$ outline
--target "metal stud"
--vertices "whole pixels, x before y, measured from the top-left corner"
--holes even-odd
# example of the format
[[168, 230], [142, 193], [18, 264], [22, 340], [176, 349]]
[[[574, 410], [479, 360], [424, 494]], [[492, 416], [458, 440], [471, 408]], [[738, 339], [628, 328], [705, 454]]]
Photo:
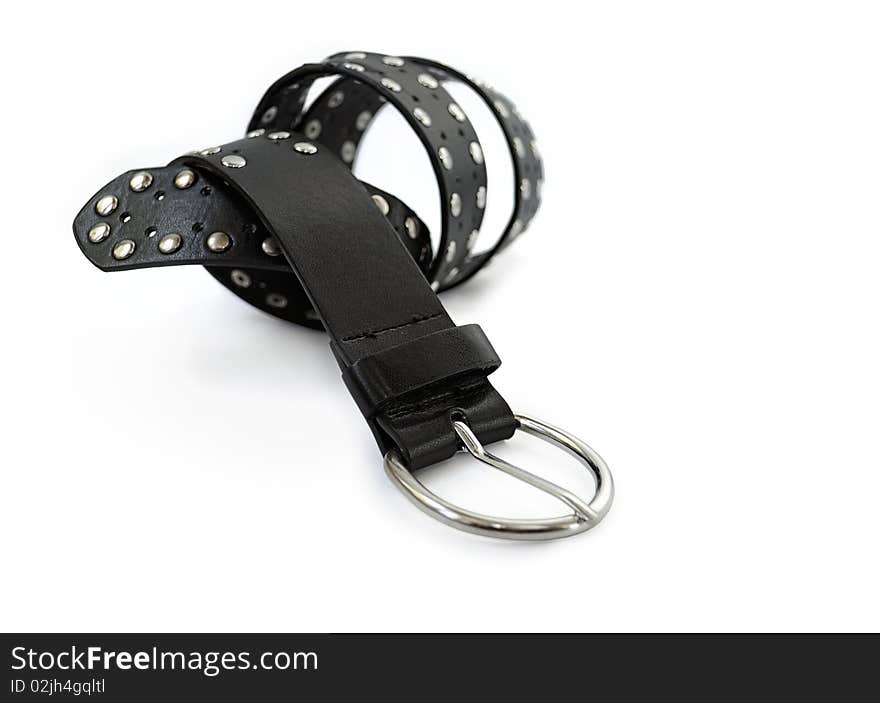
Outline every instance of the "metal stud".
[[390, 208], [388, 201], [382, 196], [378, 194], [372, 195], [372, 199], [380, 211], [384, 215], [388, 215]]
[[217, 154], [221, 151], [221, 147], [217, 146], [216, 147], [212, 147], [201, 150], [199, 153], [204, 156], [209, 156]]
[[291, 133], [287, 131], [275, 131], [268, 134], [267, 137], [270, 140], [276, 141], [290, 139]]
[[523, 224], [521, 220], [517, 219], [511, 226], [509, 235], [508, 235], [511, 239], [516, 237], [522, 233], [523, 229]]
[[380, 82], [382, 86], [394, 93], [398, 93], [402, 90], [402, 86], [397, 82], [390, 78], [383, 77]]
[[352, 163], [354, 159], [356, 151], [356, 146], [354, 142], [350, 141], [345, 141], [340, 148], [340, 156], [345, 163]]
[[111, 232], [111, 228], [109, 224], [105, 222], [99, 222], [89, 230], [88, 237], [89, 241], [93, 243], [99, 243], [107, 239]]
[[351, 52], [346, 54], [344, 58], [348, 60], [362, 60], [367, 58], [366, 53], [362, 52]]
[[152, 183], [153, 179], [152, 175], [148, 172], [142, 171], [135, 174], [131, 179], [129, 183], [130, 189], [134, 192], [142, 192], [149, 188]]
[[459, 269], [457, 267], [453, 267], [448, 273], [445, 278], [443, 282], [449, 282], [456, 278], [459, 273]]
[[136, 248], [136, 245], [134, 241], [130, 239], [124, 239], [119, 242], [113, 247], [112, 254], [115, 260], [123, 260], [129, 258], [134, 252]]
[[462, 108], [455, 103], [449, 103], [447, 110], [452, 117], [457, 121], [461, 123], [466, 122], [466, 116]]
[[114, 195], [105, 195], [98, 200], [95, 207], [95, 211], [102, 216], [106, 216], [112, 213], [118, 207], [118, 198]]
[[390, 66], [395, 67], [399, 67], [404, 66], [405, 62], [402, 58], [398, 57], [390, 56], [385, 56], [382, 60], [384, 64]]
[[275, 293], [271, 293], [266, 296], [266, 303], [270, 306], [276, 308], [283, 308], [287, 306], [288, 302], [286, 297], [280, 294]]
[[311, 119], [306, 124], [304, 128], [304, 133], [308, 138], [312, 139], [316, 139], [320, 136], [322, 129], [321, 122], [317, 119]]
[[244, 288], [250, 287], [252, 281], [250, 276], [245, 272], [239, 269], [235, 269], [230, 272], [230, 277], [233, 283], [238, 286]]
[[278, 108], [276, 106], [272, 106], [266, 109], [261, 118], [261, 122], [265, 124], [272, 122], [276, 117], [278, 112]]
[[413, 108], [413, 114], [416, 119], [425, 127], [430, 127], [432, 123], [431, 118], [427, 111], [420, 107]]
[[221, 162], [223, 166], [230, 168], [236, 169], [244, 167], [247, 162], [245, 158], [237, 154], [230, 154], [222, 157]]
[[477, 191], [476, 196], [476, 204], [479, 209], [484, 209], [486, 205], [487, 191], [485, 186], [480, 186]]
[[355, 125], [358, 130], [362, 131], [366, 129], [372, 119], [373, 115], [370, 111], [365, 110], [358, 115], [356, 121]]
[[330, 97], [327, 104], [329, 108], [337, 108], [343, 103], [345, 96], [344, 92], [340, 91], [335, 91]]
[[261, 246], [262, 251], [269, 256], [275, 257], [280, 255], [281, 251], [276, 239], [272, 237], [268, 237], [262, 241]]
[[439, 83], [431, 74], [423, 73], [418, 76], [417, 80], [422, 86], [427, 88], [433, 90], [439, 87]]
[[473, 250], [475, 246], [479, 233], [479, 229], [475, 229], [468, 235], [467, 242], [467, 247], [469, 250]]
[[352, 70], [358, 72], [364, 72], [365, 70], [364, 66], [356, 63], [347, 62], [342, 65], [347, 69]]
[[533, 154], [536, 159], [541, 159], [540, 154], [536, 140], [530, 140], [530, 147]]
[[445, 146], [441, 146], [438, 150], [438, 155], [441, 162], [443, 166], [446, 170], [451, 170], [453, 167], [453, 158], [451, 153], [449, 149]]
[[174, 233], [169, 233], [161, 238], [158, 244], [158, 248], [161, 253], [166, 255], [171, 254], [179, 250], [183, 242], [181, 235]]
[[499, 114], [505, 119], [509, 117], [509, 110], [506, 104], [499, 100], [494, 101], [494, 105]]
[[416, 221], [413, 217], [409, 216], [404, 219], [404, 226], [406, 231], [408, 235], [411, 239], [416, 239], [418, 235], [418, 225]]
[[212, 251], [216, 253], [221, 253], [227, 250], [233, 242], [227, 233], [220, 231], [216, 231], [207, 236], [206, 243], [207, 247]]
[[526, 154], [524, 145], [520, 137], [513, 137], [513, 145], [516, 153], [519, 158], [525, 158]]
[[458, 193], [453, 193], [450, 198], [450, 211], [453, 217], [457, 217], [460, 216], [462, 209], [462, 199]]
[[520, 193], [523, 200], [529, 200], [531, 196], [531, 182], [527, 179], [522, 179], [520, 183]]
[[317, 153], [318, 149], [314, 144], [307, 142], [298, 142], [293, 145], [293, 149], [297, 152], [306, 155], [312, 155]]
[[484, 157], [482, 149], [479, 143], [475, 141], [471, 141], [469, 145], [469, 152], [471, 157], [475, 164], [480, 165], [484, 163]]
[[456, 241], [450, 241], [447, 246], [445, 257], [446, 261], [450, 262], [454, 259], [456, 251]]
[[196, 177], [194, 172], [189, 169], [183, 169], [176, 174], [174, 181], [174, 185], [179, 189], [186, 189], [190, 187], [195, 183]]
[[260, 128], [249, 131], [246, 135], [247, 138], [256, 138], [262, 136], [267, 130]]
[[437, 281], [433, 281], [430, 285], [431, 289], [435, 292], [439, 291], [440, 283]]

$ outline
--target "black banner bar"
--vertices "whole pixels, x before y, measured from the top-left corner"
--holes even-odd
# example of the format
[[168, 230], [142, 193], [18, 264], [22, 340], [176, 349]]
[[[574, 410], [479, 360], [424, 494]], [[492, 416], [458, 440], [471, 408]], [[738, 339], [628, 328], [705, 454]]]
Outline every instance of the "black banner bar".
[[447, 696], [468, 701], [475, 694], [543, 699], [580, 692], [581, 697], [700, 693], [705, 700], [736, 693], [746, 700], [776, 695], [789, 699], [797, 690], [838, 699], [860, 697], [876, 687], [868, 680], [880, 652], [877, 636], [738, 635], [497, 635], [183, 634], [2, 634], [6, 675], [4, 701], [92, 699], [102, 701], [210, 700], [217, 701], [335, 700], [359, 694], [417, 698]]

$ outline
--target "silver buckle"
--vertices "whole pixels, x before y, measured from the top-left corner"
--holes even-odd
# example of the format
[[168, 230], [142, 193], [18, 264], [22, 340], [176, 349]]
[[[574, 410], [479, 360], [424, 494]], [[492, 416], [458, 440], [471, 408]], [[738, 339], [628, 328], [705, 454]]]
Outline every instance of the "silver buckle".
[[586, 444], [564, 431], [535, 419], [515, 414], [519, 429], [568, 451], [591, 471], [596, 481], [596, 492], [588, 504], [566, 489], [488, 453], [465, 422], [453, 420], [453, 427], [467, 450], [475, 458], [557, 498], [571, 509], [572, 513], [564, 516], [542, 519], [512, 519], [490, 516], [464, 509], [441, 498], [426, 488], [405, 466], [396, 450], [387, 451], [384, 460], [386, 473], [400, 490], [418, 507], [432, 517], [456, 529], [491, 537], [515, 540], [548, 540], [571, 536], [589, 530], [601, 521], [611, 507], [614, 495], [614, 488], [611, 474], [603, 459]]

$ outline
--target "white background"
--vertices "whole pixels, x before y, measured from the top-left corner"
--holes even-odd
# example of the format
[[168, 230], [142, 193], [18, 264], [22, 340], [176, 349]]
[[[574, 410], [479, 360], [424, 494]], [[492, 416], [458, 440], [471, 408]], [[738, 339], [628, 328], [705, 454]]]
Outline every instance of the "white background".
[[[191, 3], [150, 1], [3, 6], [3, 240], [2, 443], [0, 625], [4, 630], [872, 630], [880, 628], [877, 501], [880, 488], [880, 389], [878, 325], [880, 237], [880, 22], [872, 3], [811, 2], [541, 3]], [[457, 323], [480, 322], [505, 361], [493, 380], [514, 408], [567, 428], [600, 450], [616, 475], [617, 503], [594, 531], [552, 544], [509, 544], [458, 533], [423, 516], [388, 483], [370, 434], [343, 386], [323, 335], [282, 323], [244, 305], [196, 267], [103, 275], [82, 257], [71, 234], [72, 217], [96, 189], [126, 169], [161, 165], [182, 152], [238, 138], [266, 85], [289, 69], [337, 51], [361, 49], [433, 57], [485, 78], [512, 97], [537, 132], [548, 172], [543, 208], [531, 229], [487, 270], [443, 299]], [[561, 506], [462, 456], [422, 476], [433, 488], [474, 508], [523, 516], [560, 513]], [[425, 157], [401, 134], [390, 130], [365, 145], [362, 171], [414, 204], [433, 203]], [[591, 483], [569, 459], [520, 436], [496, 450], [586, 493]], [[490, 211], [500, 222], [505, 183], [498, 154], [490, 154]]]

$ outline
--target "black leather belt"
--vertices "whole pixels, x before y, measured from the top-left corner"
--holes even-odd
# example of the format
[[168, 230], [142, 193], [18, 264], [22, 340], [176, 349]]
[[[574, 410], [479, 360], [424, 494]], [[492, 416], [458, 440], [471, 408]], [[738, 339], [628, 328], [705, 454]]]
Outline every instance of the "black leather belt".
[[[595, 525], [611, 507], [614, 485], [604, 461], [589, 447], [562, 430], [513, 413], [487, 379], [501, 361], [479, 325], [455, 326], [435, 293], [465, 282], [528, 227], [540, 203], [543, 170], [532, 130], [506, 96], [442, 64], [417, 58], [349, 51], [296, 69], [274, 83], [262, 98], [243, 139], [183, 155], [166, 166], [126, 172], [106, 185], [87, 202], [74, 221], [74, 233], [83, 253], [103, 271], [199, 263], [232, 292], [263, 311], [292, 322], [327, 331], [345, 383], [376, 438], [390, 478], [423, 510], [458, 528], [487, 535], [517, 539], [547, 539], [579, 533]], [[350, 169], [363, 136], [386, 103], [397, 109], [415, 131], [429, 155], [439, 186], [443, 227], [436, 252], [425, 224], [403, 201], [354, 177]], [[487, 516], [454, 506], [427, 490], [411, 472], [450, 458], [464, 445], [475, 457], [557, 497], [573, 510], [568, 516], [538, 520], [512, 520]], [[486, 205], [487, 181], [482, 146], [467, 116], [443, 86], [462, 81], [480, 96], [498, 121], [510, 150], [515, 178], [514, 210], [495, 247], [478, 254], [474, 248]], [[569, 492], [484, 451], [484, 445], [510, 438], [518, 427], [569, 450], [593, 473], [598, 486], [589, 504]], [[337, 77], [309, 106], [305, 100], [314, 81], [327, 76]]]

